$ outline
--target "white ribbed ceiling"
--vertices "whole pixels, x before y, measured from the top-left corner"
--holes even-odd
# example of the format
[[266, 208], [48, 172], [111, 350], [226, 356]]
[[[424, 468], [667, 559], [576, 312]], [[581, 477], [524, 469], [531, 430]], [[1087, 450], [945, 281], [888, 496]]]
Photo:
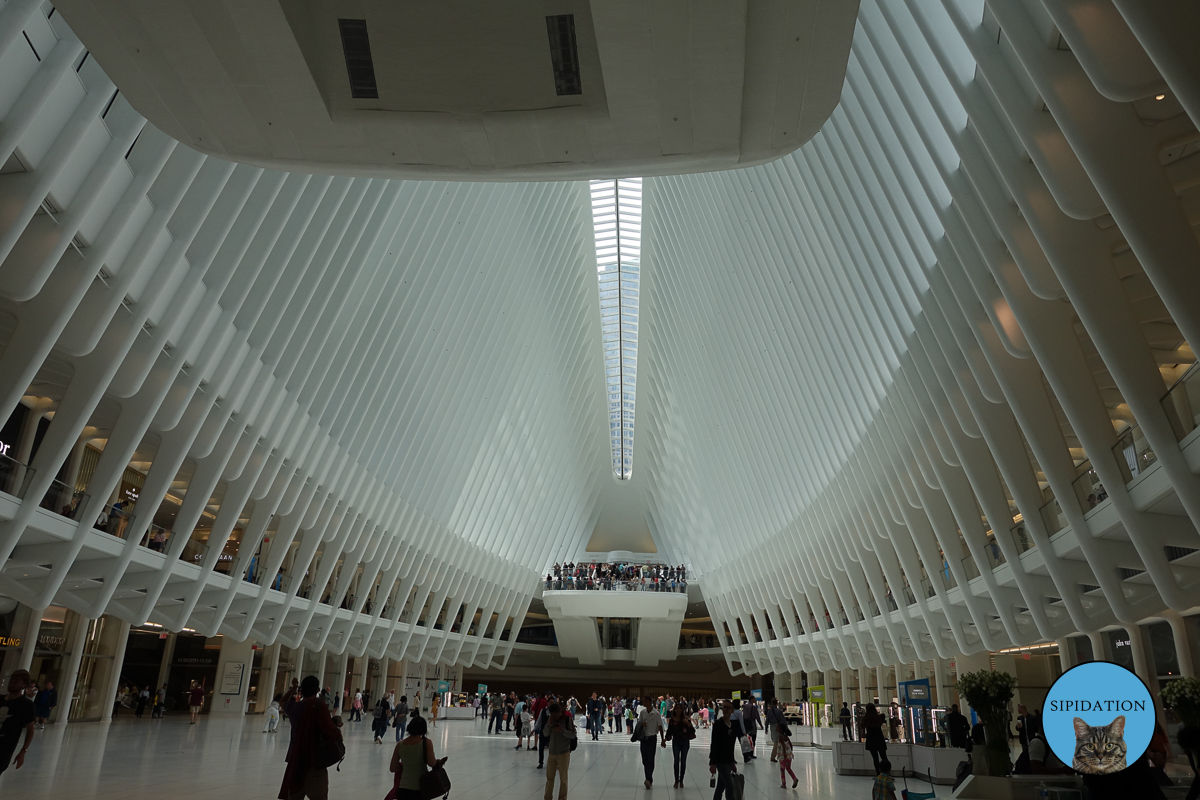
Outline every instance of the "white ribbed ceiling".
[[[605, 340], [604, 251], [588, 183], [432, 183], [280, 173], [202, 156], [143, 122], [58, 17], [29, 0], [8, 0], [0, 13], [0, 252], [7, 344], [0, 361], [5, 413], [21, 401], [54, 411], [26, 499], [0, 528], [0, 555], [37, 570], [0, 576], [0, 588], [33, 604], [54, 598], [78, 608], [298, 642], [469, 661], [481, 650], [413, 626], [422, 608], [519, 621], [548, 563], [584, 557], [588, 540], [691, 564], [735, 668], [762, 672], [910, 661], [1127, 626], [1198, 604], [1199, 453], [1186, 388], [1162, 400], [1194, 362], [1200, 300], [1194, 74], [1179, 72], [1158, 17], [1103, 0], [1068, 4], [897, 1], [863, 3], [839, 106], [814, 139], [783, 159], [748, 169], [643, 180], [635, 336]], [[240, 529], [245, 549], [270, 540], [262, 562], [292, 579], [282, 593], [221, 584], [211, 547], [197, 573], [141, 568], [136, 545], [88, 562], [103, 584], [70, 583], [87, 536], [32, 543], [37, 499], [81, 438], [104, 450], [81, 518], [96, 514], [131, 459], [149, 469], [138, 507], [155, 508], [169, 490], [183, 499], [174, 530], [189, 536], [205, 509], [214, 516], [210, 545]], [[296, 596], [303, 581], [357, 602], [340, 623], [328, 605]], [[636, 369], [636, 438], [620, 426], [634, 410], [628, 367]], [[372, 618], [357, 616], [368, 594], [376, 599]], [[623, 361], [610, 345], [637, 342]]]

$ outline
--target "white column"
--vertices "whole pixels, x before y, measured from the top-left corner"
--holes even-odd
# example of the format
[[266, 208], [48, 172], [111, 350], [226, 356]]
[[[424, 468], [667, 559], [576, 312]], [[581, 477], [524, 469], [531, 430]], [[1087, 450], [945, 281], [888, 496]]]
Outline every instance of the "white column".
[[173, 654], [177, 640], [177, 633], [168, 633], [166, 639], [155, 689], [165, 686], [168, 682], [171, 664], [173, 660]]
[[[40, 632], [41, 621], [46, 609], [42, 608], [30, 608], [29, 622], [22, 643], [21, 654], [16, 667], [20, 670], [30, 670]], [[34, 680], [38, 676], [33, 676]]]
[[106, 689], [105, 703], [100, 706], [104, 720], [111, 719], [111, 708], [121, 683], [121, 673], [131, 624], [110, 617], [118, 623], [118, 628], [113, 657], [112, 668]]
[[864, 705], [870, 701], [869, 690], [868, 686], [869, 682], [868, 677], [870, 668], [865, 666], [859, 668], [857, 672], [858, 686], [858, 699], [860, 703]]
[[293, 651], [293, 668], [291, 672], [291, 677], [301, 682], [305, 676], [304, 671], [304, 667], [305, 647], [302, 645]]
[[317, 665], [316, 675], [319, 683], [322, 688], [325, 688], [325, 678], [327, 659], [327, 654], [325, 650], [322, 650], [317, 653], [318, 664]]
[[935, 698], [930, 701], [937, 705], [944, 706], [948, 706], [945, 688], [943, 665], [941, 658], [935, 657], [933, 661], [934, 673], [934, 682], [936, 686], [936, 691]]
[[260, 702], [256, 705], [265, 710], [272, 700], [276, 692], [276, 684], [279, 665], [281, 657], [282, 643], [276, 642], [267, 649], [263, 656], [258, 695]]
[[55, 722], [68, 719], [80, 667], [90, 621], [88, 618], [75, 614], [75, 620], [67, 647], [68, 657], [66, 667], [60, 678], [58, 689], [59, 704], [52, 711], [51, 721]]
[[[254, 652], [252, 638], [238, 643], [224, 635], [222, 643], [213, 690], [210, 714], [214, 716], [244, 716]], [[231, 665], [240, 665], [240, 681], [235, 686], [232, 678], [227, 687], [225, 679]], [[228, 689], [236, 689], [236, 691], [225, 691]]]
[[1108, 661], [1105, 643], [1105, 636], [1099, 632], [1092, 632], [1087, 634], [1089, 640], [1092, 647], [1092, 657], [1094, 661]]
[[1060, 667], [1064, 672], [1073, 666], [1073, 660], [1072, 656], [1071, 643], [1069, 638], [1064, 637], [1056, 641], [1059, 649]]
[[1168, 610], [1159, 614], [1170, 624], [1176, 651], [1177, 660], [1181, 675], [1186, 678], [1195, 677], [1195, 671], [1191, 648], [1190, 638], [1186, 621], [1178, 611]]
[[1134, 660], [1134, 672], [1145, 682], [1149, 685], [1153, 685], [1152, 680], [1153, 676], [1149, 675], [1149, 667], [1145, 652], [1145, 637], [1139, 626], [1134, 624], [1126, 628]]
[[391, 660], [385, 656], [378, 660], [379, 668], [378, 673], [372, 681], [372, 697], [382, 697], [386, 690], [386, 681], [388, 672], [390, 669]]

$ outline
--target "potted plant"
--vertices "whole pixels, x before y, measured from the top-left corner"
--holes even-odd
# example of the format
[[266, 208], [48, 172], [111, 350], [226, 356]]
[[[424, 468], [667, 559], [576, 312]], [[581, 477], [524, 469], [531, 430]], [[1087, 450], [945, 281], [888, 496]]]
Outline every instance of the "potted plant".
[[1160, 694], [1163, 704], [1171, 709], [1180, 720], [1180, 727], [1177, 733], [1177, 741], [1181, 748], [1185, 752], [1194, 771], [1197, 765], [1197, 756], [1200, 752], [1200, 680], [1193, 678], [1181, 678], [1166, 683], [1162, 688]]
[[1013, 675], [1004, 672], [981, 670], [960, 675], [956, 688], [960, 695], [975, 712], [984, 726], [988, 774], [995, 776], [1006, 776], [1012, 771], [1008, 734], [1009, 707], [1018, 681]]

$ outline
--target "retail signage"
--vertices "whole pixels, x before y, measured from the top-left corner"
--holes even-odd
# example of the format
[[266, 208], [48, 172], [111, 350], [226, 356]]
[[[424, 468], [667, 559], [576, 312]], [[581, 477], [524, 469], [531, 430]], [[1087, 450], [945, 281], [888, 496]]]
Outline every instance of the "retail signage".
[[237, 695], [241, 693], [242, 683], [246, 665], [241, 662], [227, 662], [221, 680], [220, 693], [226, 695]]
[[916, 680], [900, 682], [898, 686], [901, 702], [909, 705], [926, 706], [931, 706], [929, 679]]
[[449, 682], [444, 680], [440, 680], [437, 684], [437, 693], [442, 694], [449, 692], [450, 688]]
[[22, 639], [18, 638], [0, 636], [0, 647], [20, 647]]
[[738, 699], [740, 700], [742, 695], [741, 691], [733, 691], [731, 697], [733, 699]]
[[1042, 717], [1042, 724], [1047, 742], [1056, 756], [1065, 764], [1079, 772], [1103, 775], [1121, 771], [1141, 758], [1149, 745], [1155, 726], [1155, 707], [1148, 687], [1133, 671], [1112, 662], [1088, 662], [1068, 669], [1052, 685], [1046, 697]]
[[7, 456], [11, 445], [0, 440], [0, 456]]
[[751, 694], [754, 699], [761, 701], [763, 693], [761, 689], [754, 689], [756, 690], [751, 690]]
[[825, 701], [825, 689], [824, 685], [815, 685], [807, 687], [808, 694], [811, 701], [820, 703]]
[[479, 695], [483, 695], [487, 693], [488, 688], [487, 684], [480, 683], [478, 686], [477, 692]]

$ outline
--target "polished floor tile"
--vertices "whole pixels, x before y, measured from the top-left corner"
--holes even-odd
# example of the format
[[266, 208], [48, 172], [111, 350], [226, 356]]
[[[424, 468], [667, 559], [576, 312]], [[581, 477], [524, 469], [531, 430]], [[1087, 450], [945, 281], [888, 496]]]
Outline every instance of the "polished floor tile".
[[[284, 722], [278, 734], [264, 734], [262, 716], [232, 719], [204, 718], [195, 726], [179, 715], [161, 720], [122, 718], [115, 722], [56, 725], [38, 733], [25, 767], [18, 771], [10, 768], [0, 778], [0, 797], [33, 800], [37, 798], [69, 798], [73, 800], [140, 800], [144, 798], [273, 798], [278, 794], [290, 731]], [[569, 800], [708, 800], [712, 797], [707, 766], [708, 732], [702, 729], [692, 744], [684, 790], [673, 790], [671, 748], [657, 751], [654, 789], [644, 790], [639, 748], [624, 735], [606, 735], [594, 743], [580, 729], [581, 741], [570, 766]], [[515, 751], [513, 734], [488, 735], [483, 721], [446, 721], [431, 732], [438, 756], [449, 755], [447, 769], [453, 785], [451, 800], [538, 800], [544, 791], [544, 773], [536, 768], [536, 752]], [[746, 800], [825, 800], [870, 797], [870, 778], [835, 776], [829, 751], [797, 747], [793, 767], [801, 782], [797, 790], [779, 788], [777, 766], [769, 762], [769, 748], [760, 748], [760, 758], [746, 767]], [[340, 770], [329, 773], [331, 799], [381, 800], [391, 786], [387, 767], [393, 743], [374, 745], [368, 722], [350, 724], [347, 730], [347, 757]], [[938, 797], [950, 795], [949, 787], [937, 787]], [[928, 784], [914, 782], [911, 788], [927, 790]]]

